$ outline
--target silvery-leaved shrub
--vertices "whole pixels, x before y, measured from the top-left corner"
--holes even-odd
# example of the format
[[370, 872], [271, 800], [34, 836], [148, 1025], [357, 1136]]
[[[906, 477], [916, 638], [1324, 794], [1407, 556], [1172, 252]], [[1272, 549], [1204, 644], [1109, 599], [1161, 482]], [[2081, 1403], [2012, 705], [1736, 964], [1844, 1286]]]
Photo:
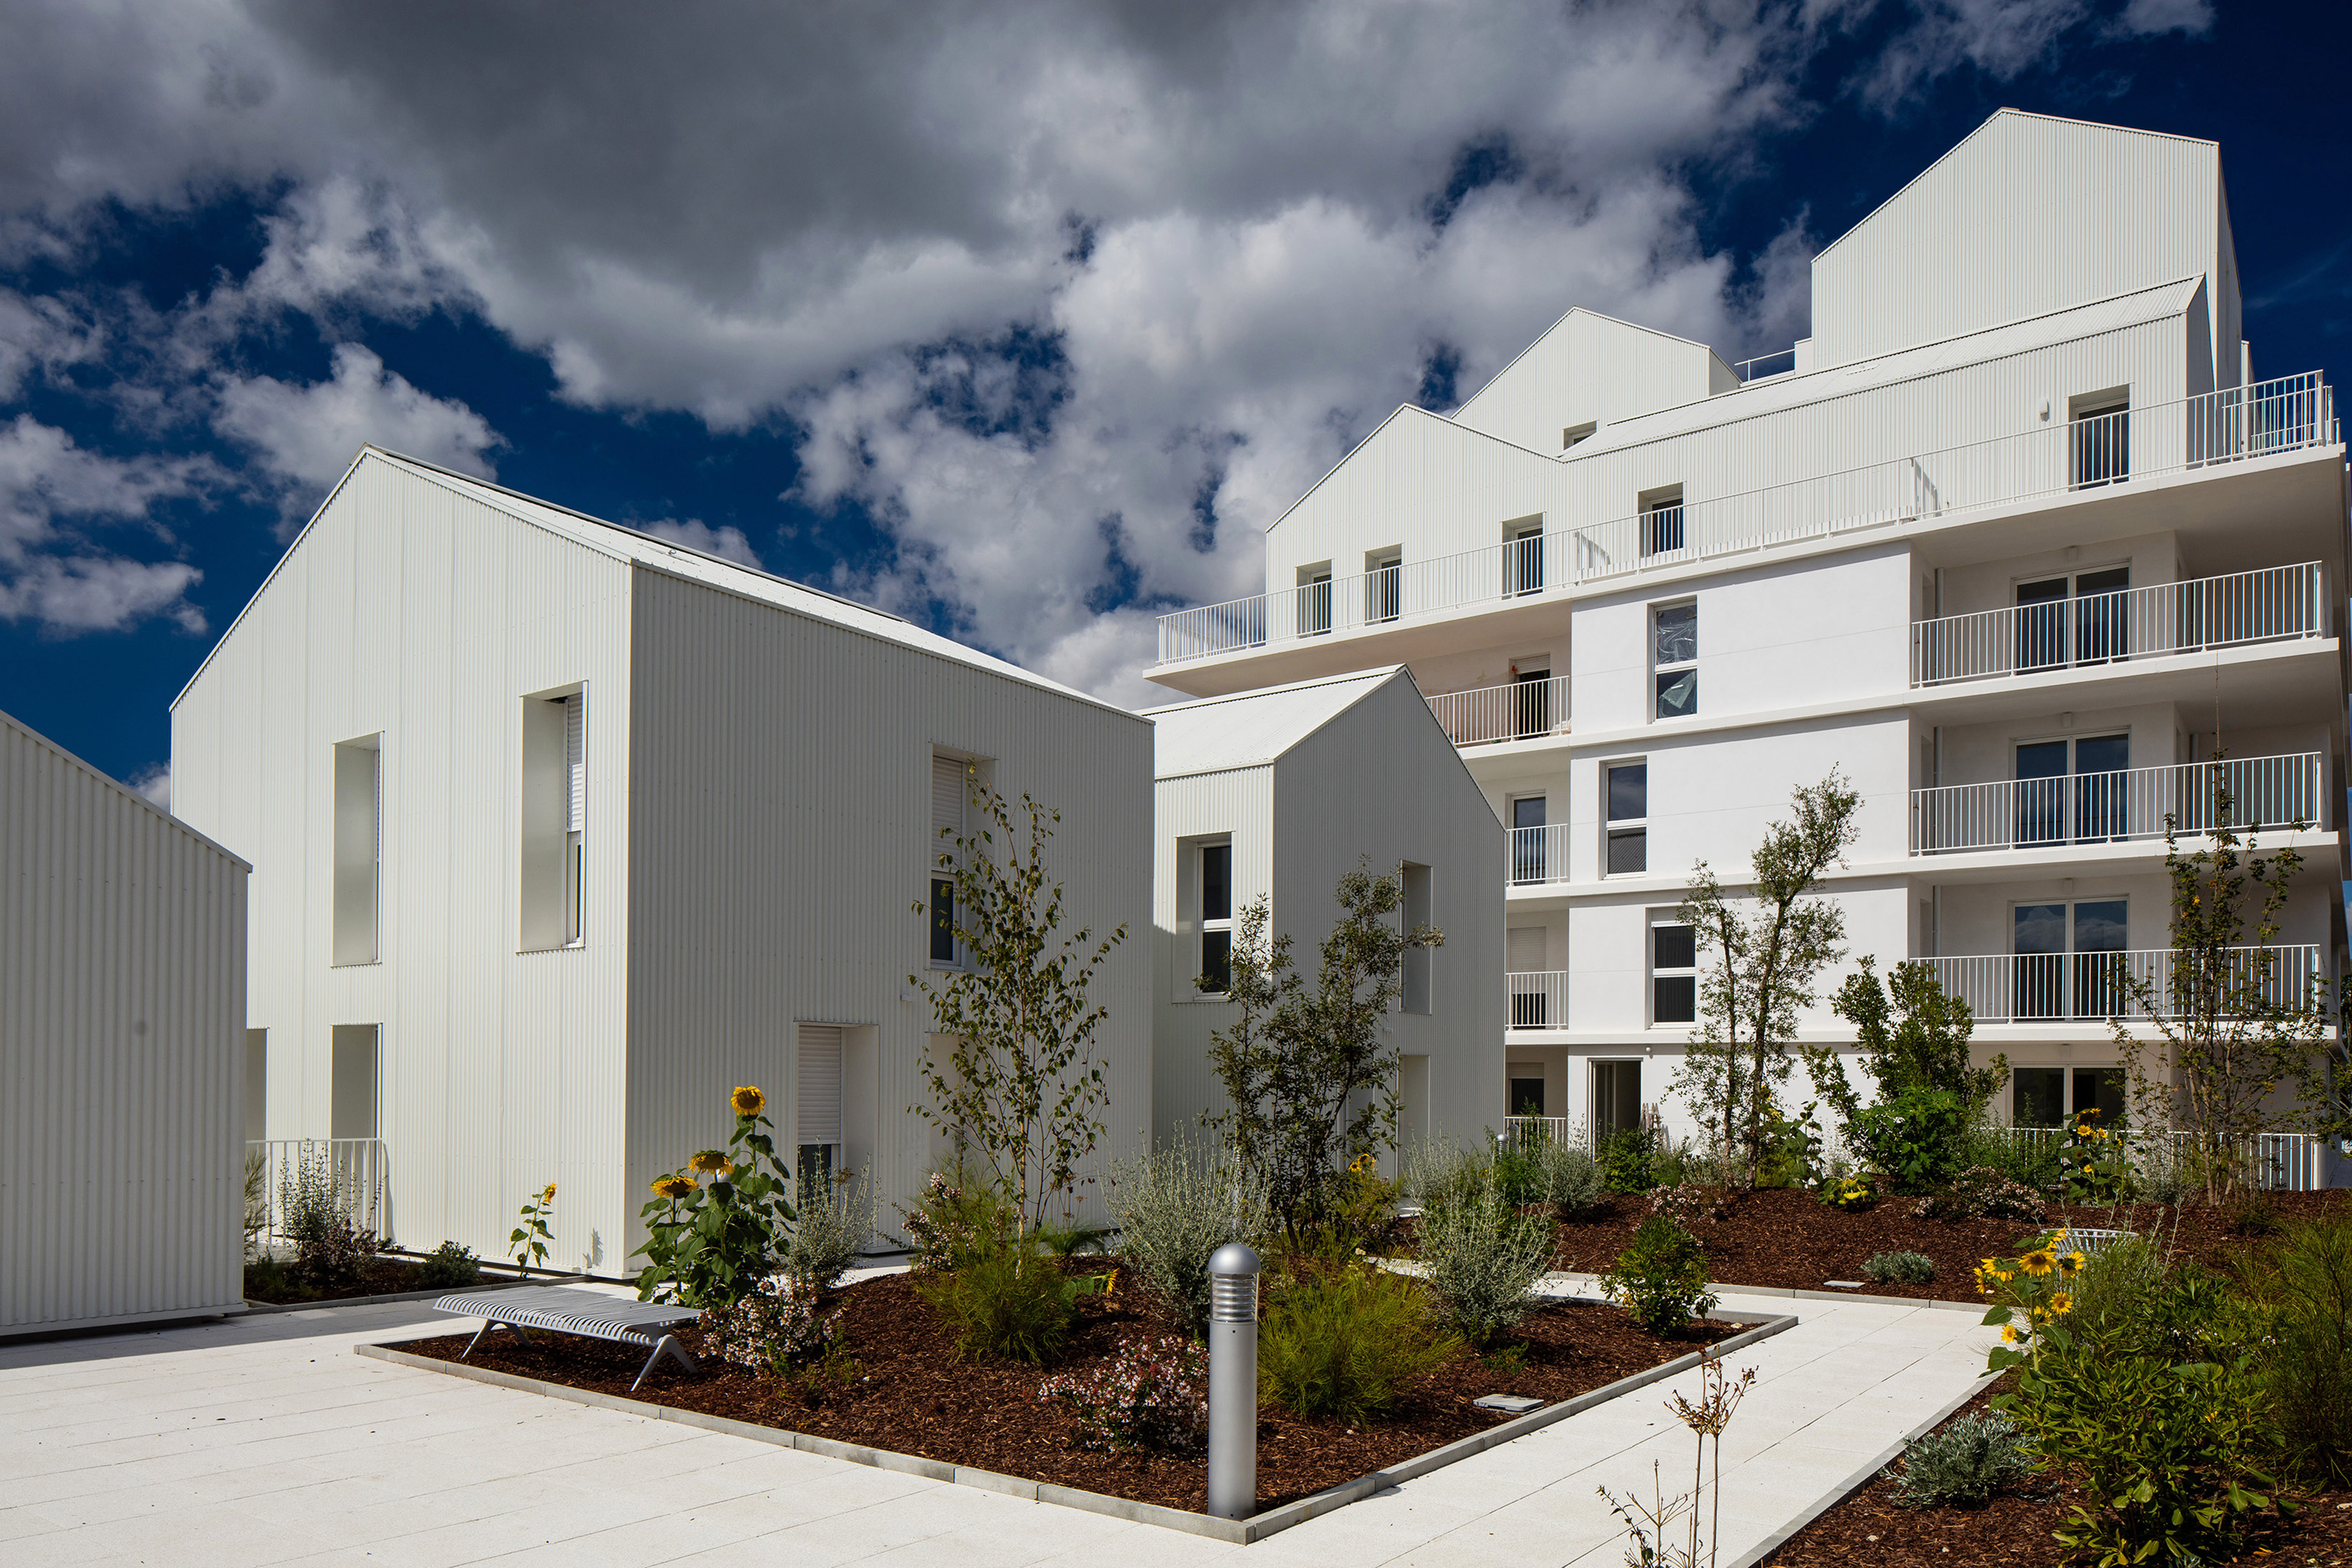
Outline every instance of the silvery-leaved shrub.
[[1874, 1282], [1924, 1285], [1932, 1281], [1937, 1271], [1933, 1260], [1925, 1255], [1908, 1250], [1875, 1254], [1862, 1265], [1864, 1279]]
[[2023, 1482], [2037, 1468], [2038, 1458], [2032, 1443], [2008, 1416], [1997, 1413], [1965, 1416], [1907, 1445], [1895, 1478], [1895, 1500], [1901, 1506], [1916, 1509], [1933, 1506], [1983, 1507], [1995, 1494]]
[[783, 1269], [793, 1278], [808, 1280], [820, 1291], [832, 1289], [851, 1266], [874, 1226], [874, 1208], [869, 1169], [853, 1176], [803, 1171], [800, 1174], [792, 1234], [783, 1257]]
[[1112, 1165], [1108, 1194], [1108, 1206], [1122, 1230], [1120, 1250], [1141, 1291], [1195, 1338], [1205, 1332], [1209, 1307], [1208, 1261], [1214, 1250], [1231, 1241], [1261, 1244], [1273, 1226], [1266, 1185], [1224, 1151], [1180, 1142]]
[[1424, 1210], [1417, 1237], [1423, 1276], [1447, 1324], [1475, 1346], [1489, 1347], [1501, 1333], [1519, 1322], [1535, 1303], [1531, 1288], [1546, 1270], [1552, 1251], [1553, 1224], [1548, 1217], [1524, 1215], [1509, 1204], [1497, 1184], [1488, 1180], [1464, 1195], [1447, 1197]]
[[1539, 1149], [1544, 1198], [1565, 1218], [1591, 1212], [1602, 1202], [1606, 1194], [1604, 1172], [1599, 1160], [1589, 1150], [1564, 1142], [1548, 1141]]

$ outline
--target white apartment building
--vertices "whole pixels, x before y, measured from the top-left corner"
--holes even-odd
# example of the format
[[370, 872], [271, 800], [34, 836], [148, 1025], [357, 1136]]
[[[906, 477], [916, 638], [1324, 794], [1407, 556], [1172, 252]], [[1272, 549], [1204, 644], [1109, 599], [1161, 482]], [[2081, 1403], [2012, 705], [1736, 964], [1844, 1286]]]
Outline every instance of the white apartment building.
[[1150, 1119], [1150, 721], [875, 610], [466, 477], [367, 447], [173, 703], [173, 774], [178, 816], [251, 861], [248, 1137], [270, 1143], [327, 1140], [339, 1164], [389, 1185], [380, 1220], [402, 1243], [427, 1249], [446, 1237], [499, 1258], [523, 1197], [556, 1181], [551, 1261], [625, 1273], [648, 1182], [731, 1132], [730, 1088], [762, 1086], [780, 1145], [795, 1168], [872, 1169], [885, 1231], [945, 1150], [921, 1117], [932, 1013], [908, 976], [965, 962], [942, 922], [938, 829], [965, 826], [967, 767], [1011, 800], [1026, 792], [1062, 813], [1048, 854], [1069, 927], [1129, 928], [1095, 981], [1110, 1017], [1094, 1043], [1108, 1080], [1105, 1161], [1129, 1149]]
[[[1163, 616], [1155, 680], [1192, 695], [1227, 693], [1390, 661], [1407, 666], [1507, 823], [1509, 1110], [1610, 1129], [1661, 1103], [1692, 1025], [1696, 973], [1690, 933], [1674, 917], [1697, 859], [1736, 884], [1764, 826], [1834, 766], [1863, 794], [1859, 840], [1827, 884], [1846, 911], [1853, 957], [1930, 959], [1976, 1012], [1980, 1056], [2004, 1051], [2016, 1070], [2008, 1113], [2043, 1125], [2075, 1107], [2117, 1103], [2116, 975], [2155, 975], [2169, 931], [2164, 816], [2197, 823], [2203, 794], [2187, 765], [2223, 747], [2241, 817], [2305, 858], [2285, 920], [2283, 984], [2336, 970], [2342, 946], [2347, 466], [2328, 386], [2317, 372], [2255, 380], [2246, 342], [2219, 147], [2210, 142], [2002, 110], [1813, 260], [1811, 337], [1766, 363], [1731, 367], [1706, 346], [1575, 309], [1450, 416], [1401, 407], [1268, 531], [1264, 595]], [[1801, 1022], [1808, 1039], [1851, 1040], [1825, 1001]]]
[[1198, 979], [1226, 974], [1241, 915], [1259, 897], [1267, 900], [1270, 934], [1290, 937], [1295, 964], [1313, 989], [1320, 942], [1341, 917], [1335, 889], [1359, 865], [1402, 876], [1403, 925], [1437, 927], [1444, 944], [1406, 953], [1400, 1001], [1382, 1043], [1400, 1057], [1396, 1100], [1401, 1142], [1443, 1138], [1467, 1143], [1501, 1123], [1501, 1060], [1492, 1045], [1503, 1029], [1503, 828], [1484, 794], [1402, 666], [1155, 709], [1155, 1136], [1180, 1135], [1228, 1104], [1211, 1066], [1211, 1037], [1235, 1023], [1237, 1008]]

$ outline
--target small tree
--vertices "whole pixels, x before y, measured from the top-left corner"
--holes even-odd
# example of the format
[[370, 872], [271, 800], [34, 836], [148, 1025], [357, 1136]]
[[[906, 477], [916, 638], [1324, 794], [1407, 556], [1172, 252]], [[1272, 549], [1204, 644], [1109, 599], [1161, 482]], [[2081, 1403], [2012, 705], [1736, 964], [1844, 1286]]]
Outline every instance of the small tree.
[[1226, 994], [1240, 1010], [1235, 1025], [1213, 1036], [1211, 1060], [1228, 1099], [1227, 1110], [1202, 1120], [1230, 1138], [1236, 1155], [1265, 1185], [1276, 1215], [1294, 1246], [1326, 1217], [1328, 1191], [1342, 1167], [1395, 1144], [1397, 1053], [1381, 1043], [1385, 1018], [1401, 995], [1402, 958], [1407, 949], [1443, 945], [1443, 933], [1426, 925], [1405, 931], [1398, 916], [1403, 900], [1401, 876], [1370, 874], [1368, 859], [1337, 884], [1341, 918], [1320, 944], [1320, 968], [1312, 992], [1293, 964], [1289, 935], [1268, 936], [1269, 903], [1262, 895], [1244, 908], [1238, 924]]
[[[1018, 805], [1028, 825], [1025, 854], [1014, 841], [1013, 811], [968, 767], [967, 788], [980, 826], [968, 836], [943, 829], [937, 865], [953, 882], [952, 925], [968, 966], [944, 975], [909, 975], [909, 984], [930, 997], [936, 1031], [956, 1042], [946, 1068], [926, 1061], [930, 1103], [908, 1109], [961, 1142], [966, 1158], [1016, 1206], [1023, 1236], [1044, 1221], [1051, 1200], [1076, 1189], [1076, 1164], [1096, 1150], [1103, 1130], [1097, 1111], [1108, 1095], [1102, 1068], [1091, 1054], [1094, 1033], [1108, 1016], [1107, 1007], [1088, 1005], [1089, 987], [1099, 964], [1128, 932], [1124, 923], [1098, 942], [1088, 926], [1062, 935], [1062, 885], [1049, 879], [1044, 850], [1060, 815], [1023, 795]], [[929, 907], [918, 902], [915, 912], [930, 919]]]
[[2222, 783], [2222, 752], [2216, 752], [2208, 768], [2210, 827], [2202, 847], [2183, 851], [2175, 813], [2166, 816], [2167, 869], [2171, 884], [2171, 946], [2158, 978], [2117, 971], [2114, 1000], [2127, 1004], [2155, 1033], [2153, 1072], [2143, 1042], [2120, 1015], [2109, 1025], [2131, 1076], [2134, 1101], [2143, 1128], [2186, 1131], [2210, 1203], [2233, 1192], [2243, 1178], [2242, 1152], [2254, 1134], [2275, 1128], [2273, 1102], [2281, 1087], [2294, 1080], [2326, 1124], [2326, 1094], [2314, 1091], [2332, 1018], [2318, 976], [2297, 987], [2281, 975], [2281, 955], [2273, 945], [2301, 858], [2291, 844], [2266, 857], [2257, 854], [2255, 837], [2232, 826], [2235, 801]]
[[[1923, 961], [1897, 962], [1881, 984], [1871, 956], [1864, 956], [1832, 1000], [1834, 1014], [1854, 1026], [1863, 1066], [1875, 1086], [1878, 1100], [1890, 1100], [1910, 1089], [1946, 1090], [1958, 1096], [1972, 1119], [1988, 1106], [2010, 1076], [2005, 1054], [1982, 1069], [1970, 1066], [1973, 1013], [1964, 999], [1943, 989], [1933, 963]], [[1849, 1121], [1861, 1108], [1833, 1046], [1805, 1048], [1809, 1075], [1824, 1098]]]
[[1834, 768], [1821, 784], [1799, 788], [1792, 797], [1794, 819], [1769, 824], [1752, 860], [1753, 878], [1742, 913], [1703, 858], [1693, 866], [1692, 889], [1678, 911], [1715, 965], [1701, 982], [1697, 1026], [1674, 1089], [1720, 1134], [1723, 1149], [1744, 1159], [1751, 1188], [1765, 1157], [1766, 1112], [1775, 1106], [1774, 1086], [1788, 1078], [1799, 1013], [1813, 1002], [1812, 984], [1821, 970], [1842, 955], [1843, 913], [1832, 901], [1811, 896], [1820, 878], [1854, 840], [1860, 796]]

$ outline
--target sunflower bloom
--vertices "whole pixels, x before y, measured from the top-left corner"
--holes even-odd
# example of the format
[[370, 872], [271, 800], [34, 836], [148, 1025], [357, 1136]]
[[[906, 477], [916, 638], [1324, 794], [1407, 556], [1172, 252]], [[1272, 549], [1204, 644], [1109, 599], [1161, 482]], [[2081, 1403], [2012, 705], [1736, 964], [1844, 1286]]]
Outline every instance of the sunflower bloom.
[[2063, 1315], [2071, 1311], [2072, 1302], [2071, 1294], [2063, 1290], [2053, 1293], [2048, 1303], [2049, 1310], [2052, 1315]]
[[2055, 1256], [2047, 1249], [2041, 1249], [2026, 1255], [2019, 1259], [2020, 1267], [2028, 1273], [2038, 1277], [2050, 1273], [2055, 1265]]
[[2001, 1331], [2001, 1337], [2004, 1342], [2014, 1344], [2020, 1342], [2021, 1337], [2016, 1327], [2012, 1325], [2003, 1325]]
[[2069, 1273], [2079, 1272], [2086, 1264], [2086, 1256], [2080, 1249], [2067, 1255], [2063, 1261]]
[[656, 1179], [651, 1184], [651, 1190], [658, 1196], [674, 1202], [682, 1199], [696, 1190], [696, 1183], [690, 1178], [682, 1174], [670, 1174]]
[[550, 1183], [543, 1190], [540, 1196], [540, 1202], [542, 1205], [551, 1204], [557, 1191], [557, 1184]]
[[764, 1093], [756, 1086], [740, 1086], [733, 1090], [730, 1098], [731, 1106], [740, 1117], [756, 1116], [764, 1109]]
[[722, 1152], [713, 1150], [705, 1150], [695, 1154], [689, 1162], [688, 1170], [698, 1175], [714, 1175], [726, 1173], [730, 1168], [730, 1162]]

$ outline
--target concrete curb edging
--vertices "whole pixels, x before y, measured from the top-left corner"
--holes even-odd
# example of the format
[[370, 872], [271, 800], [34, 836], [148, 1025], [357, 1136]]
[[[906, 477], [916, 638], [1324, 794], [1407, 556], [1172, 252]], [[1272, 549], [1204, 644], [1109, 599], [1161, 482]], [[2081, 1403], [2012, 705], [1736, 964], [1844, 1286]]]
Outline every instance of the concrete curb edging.
[[[1809, 1300], [1851, 1302], [1904, 1308], [1924, 1308], [1984, 1313], [1986, 1303], [1936, 1299], [1905, 1298], [1841, 1290], [1821, 1290], [1780, 1287], [1764, 1287], [1711, 1282], [1705, 1289], [1718, 1295], [1736, 1294]], [[1544, 1279], [1589, 1286], [1598, 1285], [1599, 1276], [1556, 1271], [1544, 1275]]]
[[[261, 1315], [401, 1303], [432, 1300], [452, 1293], [450, 1289], [431, 1289], [415, 1291], [341, 1298], [315, 1301], [285, 1303], [247, 1302], [245, 1315]], [[541, 1286], [577, 1284], [590, 1279], [584, 1275], [542, 1277], [529, 1279], [496, 1279], [481, 1281], [477, 1286], [459, 1289], [490, 1290], [516, 1288], [522, 1285]]]
[[1799, 1321], [1793, 1314], [1759, 1319], [1745, 1314], [1718, 1313], [1715, 1320], [1753, 1326], [1713, 1346], [1476, 1433], [1391, 1467], [1238, 1521], [970, 1468], [776, 1427], [761, 1426], [406, 1352], [394, 1344], [357, 1344], [352, 1349], [360, 1356], [656, 1420], [664, 1420], [831, 1458], [1173, 1530], [1234, 1544], [1252, 1543], [1402, 1482], [1410, 1480], [1694, 1367], [1704, 1354], [1721, 1356], [1792, 1328]]
[[1738, 1556], [1729, 1568], [1753, 1568], [1830, 1510], [1859, 1491], [1896, 1459], [1910, 1443], [1924, 1436], [1997, 1381], [2001, 1373], [1990, 1373], [1979, 1379], [1804, 1510], [1789, 1522]]

